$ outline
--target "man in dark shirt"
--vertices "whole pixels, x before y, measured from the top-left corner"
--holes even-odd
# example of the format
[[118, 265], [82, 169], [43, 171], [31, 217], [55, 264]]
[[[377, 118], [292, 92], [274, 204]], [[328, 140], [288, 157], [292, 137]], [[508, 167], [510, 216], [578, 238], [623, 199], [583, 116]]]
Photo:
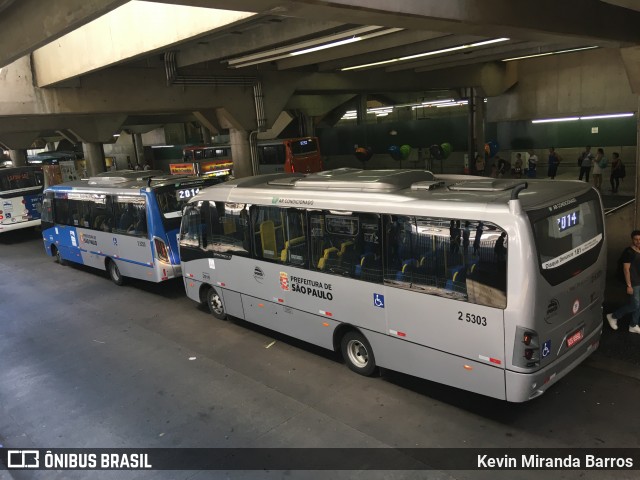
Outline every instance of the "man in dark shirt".
[[612, 329], [617, 331], [618, 327], [618, 319], [628, 313], [632, 314], [629, 328], [629, 332], [633, 333], [640, 334], [640, 327], [639, 323], [640, 317], [640, 230], [635, 230], [631, 233], [632, 245], [625, 250], [622, 258], [624, 277], [626, 285], [626, 293], [630, 296], [628, 303], [620, 307], [614, 312], [607, 315], [607, 319]]

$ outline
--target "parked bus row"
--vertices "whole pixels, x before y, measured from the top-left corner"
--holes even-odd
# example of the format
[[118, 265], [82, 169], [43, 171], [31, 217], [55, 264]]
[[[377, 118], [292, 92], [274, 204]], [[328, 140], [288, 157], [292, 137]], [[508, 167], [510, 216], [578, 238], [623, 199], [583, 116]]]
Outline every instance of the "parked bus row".
[[[324, 168], [319, 148], [319, 140], [315, 137], [306, 137], [280, 140], [257, 141], [257, 164], [253, 169], [259, 174], [285, 172], [290, 173], [295, 172], [306, 173], [319, 172]], [[175, 163], [170, 165], [171, 173], [188, 174], [205, 174], [209, 172], [217, 171], [232, 167], [232, 157], [231, 146], [227, 144], [219, 145], [190, 146], [183, 149], [183, 163]]]
[[537, 397], [597, 349], [601, 332], [606, 246], [602, 205], [597, 191], [582, 182], [555, 182], [489, 179], [460, 176], [435, 176], [429, 172], [412, 170], [367, 171], [342, 169], [311, 174], [271, 174], [234, 180], [205, 188], [212, 179], [157, 176], [152, 172], [131, 172], [119, 178], [116, 172], [80, 182], [52, 187], [44, 193], [43, 236], [47, 252], [62, 261], [72, 261], [107, 270], [112, 280], [121, 285], [124, 275], [158, 282], [182, 275], [188, 298], [207, 305], [215, 318], [237, 317], [340, 353], [351, 370], [363, 375], [373, 375], [382, 367], [508, 401], [521, 402]]

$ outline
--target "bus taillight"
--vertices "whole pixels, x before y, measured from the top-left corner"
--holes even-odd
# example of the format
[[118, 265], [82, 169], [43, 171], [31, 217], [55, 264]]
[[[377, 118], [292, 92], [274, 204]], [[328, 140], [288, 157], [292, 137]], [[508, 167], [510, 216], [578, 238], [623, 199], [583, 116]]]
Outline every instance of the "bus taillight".
[[164, 241], [154, 236], [154, 242], [157, 258], [162, 261], [166, 263], [170, 263], [168, 249]]
[[530, 346], [533, 336], [533, 334], [529, 332], [526, 332], [523, 337], [523, 343], [528, 346], [529, 344]]

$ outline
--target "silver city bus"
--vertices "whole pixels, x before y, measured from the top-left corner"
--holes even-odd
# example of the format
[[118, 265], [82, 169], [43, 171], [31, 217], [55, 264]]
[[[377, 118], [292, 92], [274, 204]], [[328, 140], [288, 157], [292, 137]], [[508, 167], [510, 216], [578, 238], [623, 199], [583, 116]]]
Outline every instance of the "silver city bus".
[[372, 376], [379, 366], [512, 402], [522, 402], [537, 397], [596, 350], [601, 335], [606, 243], [600, 195], [586, 183], [492, 179], [464, 176], [437, 176], [425, 171], [341, 169], [311, 174], [274, 174], [240, 179], [202, 190], [184, 209], [180, 237], [180, 252], [186, 292], [191, 299], [207, 304], [215, 317], [235, 316], [340, 353], [351, 371]]

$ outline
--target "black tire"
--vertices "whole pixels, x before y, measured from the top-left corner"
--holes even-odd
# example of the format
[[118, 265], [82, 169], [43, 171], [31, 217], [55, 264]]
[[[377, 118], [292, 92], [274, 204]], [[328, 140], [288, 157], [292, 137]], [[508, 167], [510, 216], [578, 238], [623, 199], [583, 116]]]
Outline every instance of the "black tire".
[[110, 278], [115, 285], [121, 286], [125, 283], [124, 278], [120, 272], [118, 267], [115, 261], [109, 259], [107, 262], [107, 271]]
[[217, 319], [221, 320], [225, 320], [227, 317], [222, 301], [222, 300], [217, 292], [214, 288], [210, 288], [207, 292], [206, 297], [207, 305], [211, 314]]
[[376, 365], [373, 351], [371, 346], [365, 337], [360, 333], [356, 331], [349, 331], [343, 337], [341, 341], [341, 353], [349, 369], [356, 373], [365, 376], [373, 376], [377, 374], [378, 370]]
[[64, 259], [63, 259], [59, 251], [56, 247], [52, 247], [52, 252], [55, 258], [56, 263], [57, 263], [62, 266], [66, 266], [68, 262]]

